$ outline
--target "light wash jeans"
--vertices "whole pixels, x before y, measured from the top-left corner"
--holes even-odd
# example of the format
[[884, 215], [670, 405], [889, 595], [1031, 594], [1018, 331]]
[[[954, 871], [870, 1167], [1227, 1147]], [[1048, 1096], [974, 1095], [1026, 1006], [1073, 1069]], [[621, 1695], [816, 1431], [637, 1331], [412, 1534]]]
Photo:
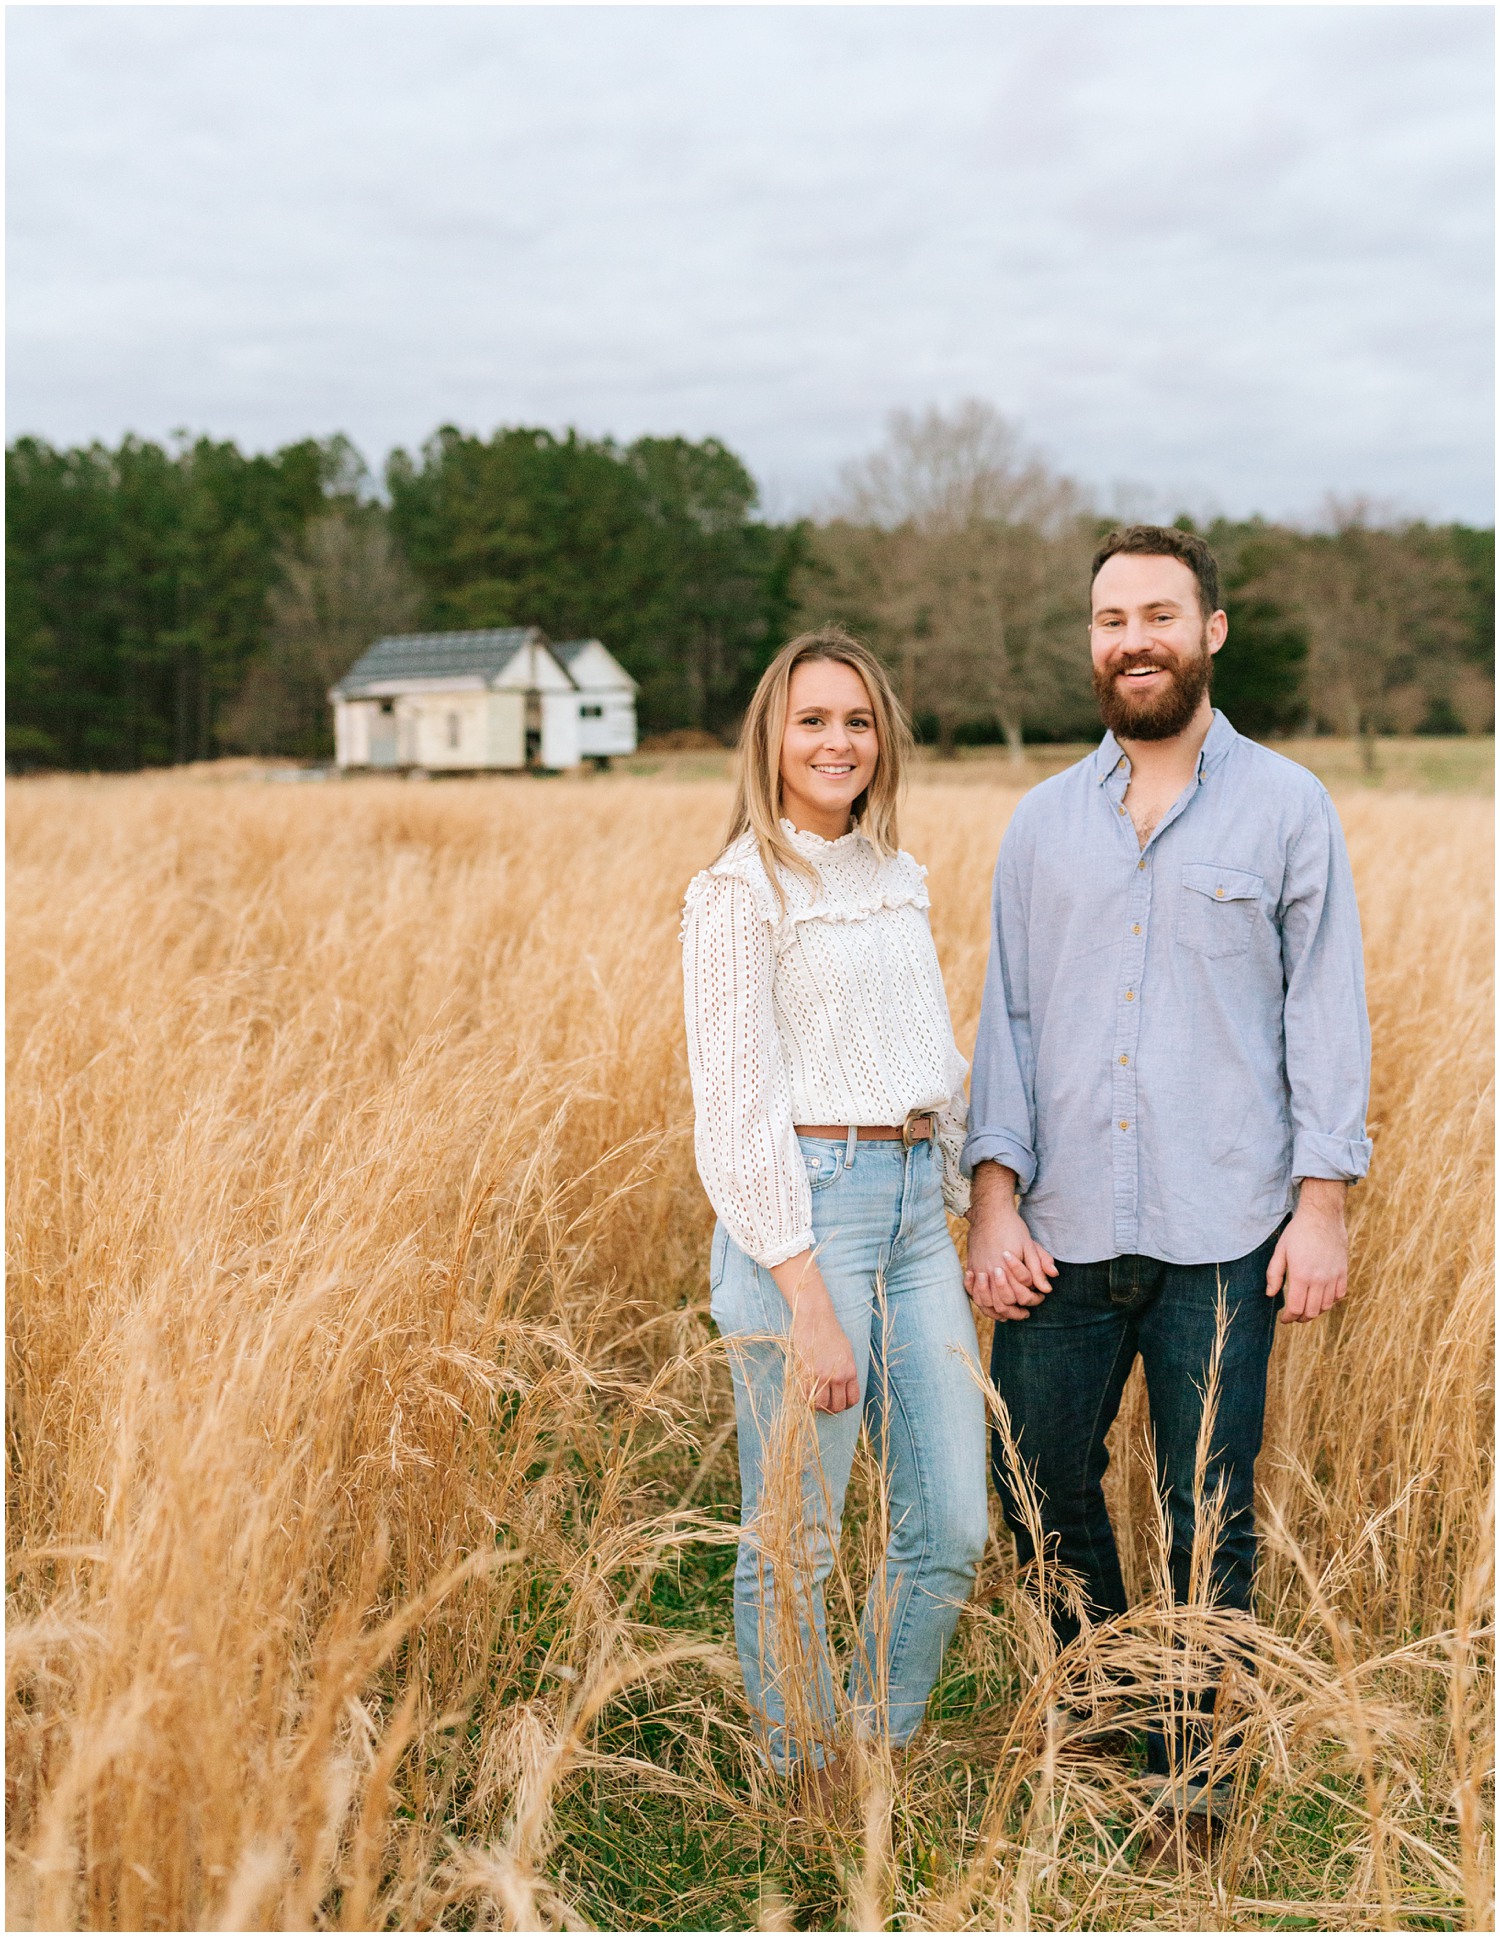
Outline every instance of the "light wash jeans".
[[836, 1700], [825, 1626], [824, 1587], [839, 1539], [843, 1505], [862, 1422], [884, 1475], [890, 1514], [885, 1566], [872, 1582], [849, 1680], [854, 1727], [900, 1746], [919, 1725], [987, 1537], [984, 1400], [976, 1376], [978, 1353], [974, 1324], [944, 1212], [936, 1153], [929, 1142], [801, 1140], [811, 1185], [816, 1258], [855, 1357], [863, 1403], [838, 1414], [815, 1413], [791, 1396], [787, 1378], [788, 1305], [771, 1276], [715, 1228], [711, 1268], [712, 1315], [729, 1345], [737, 1413], [743, 1527], [735, 1575], [735, 1636], [750, 1707], [764, 1729], [768, 1759], [777, 1770], [824, 1763], [837, 1731]]

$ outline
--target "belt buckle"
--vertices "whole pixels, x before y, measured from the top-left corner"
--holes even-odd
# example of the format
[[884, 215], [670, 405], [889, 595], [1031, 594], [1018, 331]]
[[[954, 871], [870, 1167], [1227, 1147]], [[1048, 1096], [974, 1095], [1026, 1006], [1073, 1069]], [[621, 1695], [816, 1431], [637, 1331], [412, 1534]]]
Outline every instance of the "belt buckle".
[[912, 1126], [916, 1120], [929, 1116], [929, 1112], [924, 1110], [913, 1110], [906, 1113], [901, 1130], [901, 1140], [903, 1149], [908, 1151], [914, 1147], [917, 1142], [927, 1140], [914, 1135]]

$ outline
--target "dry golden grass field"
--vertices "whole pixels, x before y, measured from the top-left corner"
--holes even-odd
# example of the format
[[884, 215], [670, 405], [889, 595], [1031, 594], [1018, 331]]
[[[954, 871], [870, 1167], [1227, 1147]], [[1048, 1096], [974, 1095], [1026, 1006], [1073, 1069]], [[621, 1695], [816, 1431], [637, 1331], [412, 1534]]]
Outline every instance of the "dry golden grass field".
[[[1112, 1650], [1141, 1686], [1217, 1638], [1210, 1610], [1175, 1617], [1159, 1602], [1138, 1393], [1122, 1415], [1111, 1482], [1141, 1615], [1059, 1662], [998, 1531], [914, 1757], [860, 1764], [857, 1821], [814, 1832], [756, 1766], [732, 1652], [729, 1596], [736, 1486], [726, 1372], [705, 1311], [709, 1212], [693, 1172], [676, 943], [682, 888], [716, 848], [724, 781], [657, 778], [199, 786], [171, 776], [23, 781], [10, 786], [8, 1872], [11, 1925], [46, 1929], [785, 1928], [1026, 1929], [1491, 1928], [1491, 802], [1461, 795], [1339, 791], [1363, 907], [1374, 1040], [1373, 1175], [1353, 1197], [1354, 1287], [1333, 1320], [1280, 1334], [1261, 1484], [1266, 1553], [1245, 1712], [1238, 1820], [1208, 1859], [1143, 1858], [1147, 1805], [1128, 1771], [1059, 1749], [1049, 1703], [1093, 1700]], [[915, 787], [903, 838], [930, 867], [934, 924], [961, 1046], [972, 1042], [982, 979], [988, 876], [1014, 796], [999, 770]], [[865, 1470], [846, 1555], [857, 1594], [878, 1492]]]

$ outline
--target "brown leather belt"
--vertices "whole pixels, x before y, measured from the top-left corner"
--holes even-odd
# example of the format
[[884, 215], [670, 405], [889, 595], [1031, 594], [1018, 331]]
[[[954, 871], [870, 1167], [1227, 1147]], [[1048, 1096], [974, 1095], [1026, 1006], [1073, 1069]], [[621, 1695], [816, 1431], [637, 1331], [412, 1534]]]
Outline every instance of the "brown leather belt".
[[[913, 1114], [900, 1126], [855, 1126], [855, 1134], [858, 1140], [898, 1140], [908, 1149], [917, 1142], [930, 1140], [934, 1134], [931, 1114]], [[796, 1135], [833, 1140], [847, 1140], [851, 1125], [807, 1126], [798, 1125], [794, 1127]]]

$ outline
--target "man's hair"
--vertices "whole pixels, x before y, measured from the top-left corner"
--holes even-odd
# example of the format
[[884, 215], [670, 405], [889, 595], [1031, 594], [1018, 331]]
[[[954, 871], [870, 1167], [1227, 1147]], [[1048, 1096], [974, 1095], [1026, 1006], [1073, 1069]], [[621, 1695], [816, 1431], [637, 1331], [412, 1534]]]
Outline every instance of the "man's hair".
[[1217, 563], [1207, 543], [1196, 534], [1178, 528], [1149, 525], [1133, 525], [1112, 531], [1102, 542], [1094, 554], [1090, 576], [1090, 586], [1106, 561], [1117, 554], [1172, 557], [1187, 565], [1196, 580], [1202, 615], [1205, 620], [1220, 607], [1221, 598]]

